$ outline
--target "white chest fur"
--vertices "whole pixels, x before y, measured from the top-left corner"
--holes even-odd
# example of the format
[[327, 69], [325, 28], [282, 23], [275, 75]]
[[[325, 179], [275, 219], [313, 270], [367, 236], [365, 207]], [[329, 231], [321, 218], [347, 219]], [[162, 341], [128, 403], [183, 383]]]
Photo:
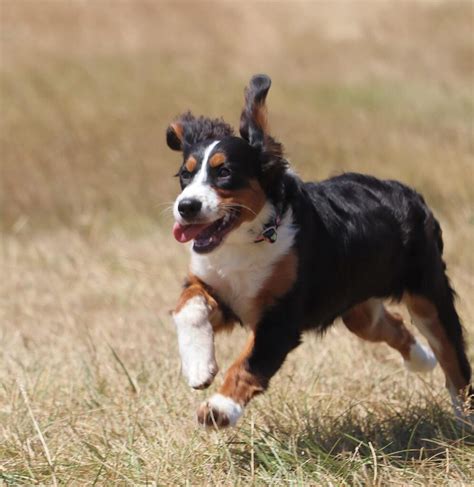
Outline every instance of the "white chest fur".
[[243, 224], [236, 231], [232, 233], [223, 245], [210, 254], [201, 255], [191, 251], [191, 272], [213, 288], [221, 299], [234, 311], [244, 323], [248, 321], [253, 299], [257, 296], [264, 283], [270, 275], [276, 263], [289, 252], [293, 244], [296, 230], [292, 223], [291, 209], [286, 212], [278, 229], [278, 236], [276, 242], [271, 244], [267, 242], [253, 243], [264, 223], [273, 210], [269, 204], [253, 222]]

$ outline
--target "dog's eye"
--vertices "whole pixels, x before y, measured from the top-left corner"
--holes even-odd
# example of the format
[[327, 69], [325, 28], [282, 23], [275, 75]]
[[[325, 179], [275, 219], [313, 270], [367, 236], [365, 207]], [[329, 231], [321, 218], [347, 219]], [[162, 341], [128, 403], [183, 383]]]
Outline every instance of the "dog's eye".
[[191, 179], [192, 175], [188, 170], [184, 169], [180, 171], [180, 178], [181, 176], [182, 180], [186, 181], [190, 179]]
[[225, 167], [221, 167], [218, 172], [218, 176], [220, 179], [224, 179], [230, 177], [231, 175], [231, 170]]

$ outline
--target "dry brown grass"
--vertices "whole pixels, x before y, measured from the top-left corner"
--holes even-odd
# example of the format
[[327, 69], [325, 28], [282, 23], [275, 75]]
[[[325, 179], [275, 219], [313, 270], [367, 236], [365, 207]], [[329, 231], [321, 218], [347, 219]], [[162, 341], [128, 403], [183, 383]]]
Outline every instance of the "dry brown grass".
[[[474, 58], [472, 2], [399, 2], [187, 3], [0, 0], [1, 70], [1, 152], [0, 209], [1, 227], [0, 334], [3, 352], [0, 367], [0, 478], [7, 484], [35, 483], [201, 485], [293, 484], [304, 485], [472, 485], [473, 448], [453, 425], [440, 371], [425, 377], [406, 374], [397, 355], [386, 347], [361, 343], [338, 324], [323, 340], [311, 336], [293, 353], [265, 396], [255, 400], [238, 429], [228, 432], [205, 432], [195, 427], [193, 409], [209, 392], [190, 392], [180, 378], [175, 336], [167, 311], [173, 306], [186, 265], [186, 253], [170, 236], [171, 217], [165, 209], [176, 193], [177, 157], [164, 146], [164, 129], [171, 118], [186, 108], [237, 122], [245, 82], [254, 71], [271, 73], [275, 83], [269, 98], [271, 123], [275, 134], [285, 142], [295, 168], [306, 178], [319, 178], [348, 169], [404, 180], [423, 192], [443, 224], [449, 272], [460, 295], [459, 307], [471, 339], [474, 335], [474, 201], [473, 166]], [[243, 332], [218, 340], [221, 369], [228, 365]]]

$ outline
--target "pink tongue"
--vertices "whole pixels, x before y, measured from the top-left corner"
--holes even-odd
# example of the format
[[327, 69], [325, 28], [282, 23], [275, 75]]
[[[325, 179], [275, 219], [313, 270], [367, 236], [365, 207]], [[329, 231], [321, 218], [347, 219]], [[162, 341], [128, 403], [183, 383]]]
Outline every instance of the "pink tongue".
[[193, 239], [205, 228], [210, 224], [200, 224], [182, 225], [176, 222], [174, 223], [173, 230], [173, 234], [175, 238], [178, 242], [184, 243], [189, 241]]

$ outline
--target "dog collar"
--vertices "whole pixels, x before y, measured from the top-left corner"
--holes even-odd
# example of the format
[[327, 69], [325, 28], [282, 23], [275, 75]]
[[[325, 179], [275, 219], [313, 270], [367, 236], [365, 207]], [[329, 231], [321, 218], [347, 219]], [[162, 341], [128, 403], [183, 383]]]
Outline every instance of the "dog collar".
[[279, 215], [277, 216], [264, 225], [263, 229], [261, 233], [254, 241], [254, 243], [257, 243], [265, 241], [271, 243], [275, 243], [277, 239], [277, 230], [281, 223], [281, 219]]

